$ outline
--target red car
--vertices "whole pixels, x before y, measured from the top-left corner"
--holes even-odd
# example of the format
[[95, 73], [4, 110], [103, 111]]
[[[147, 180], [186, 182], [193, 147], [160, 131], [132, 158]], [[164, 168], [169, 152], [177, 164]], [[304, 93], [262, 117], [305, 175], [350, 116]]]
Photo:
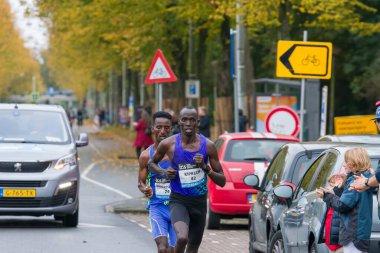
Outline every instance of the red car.
[[209, 215], [207, 225], [208, 229], [216, 229], [220, 227], [220, 218], [248, 217], [250, 207], [255, 199], [257, 191], [244, 184], [243, 179], [246, 175], [255, 173], [261, 180], [271, 160], [283, 144], [290, 142], [300, 142], [296, 137], [269, 133], [249, 132], [240, 132], [238, 133], [229, 133], [220, 135], [215, 144], [217, 148], [219, 159], [223, 169], [226, 180], [226, 185], [222, 188], [216, 185], [212, 180], [208, 180], [209, 198]]

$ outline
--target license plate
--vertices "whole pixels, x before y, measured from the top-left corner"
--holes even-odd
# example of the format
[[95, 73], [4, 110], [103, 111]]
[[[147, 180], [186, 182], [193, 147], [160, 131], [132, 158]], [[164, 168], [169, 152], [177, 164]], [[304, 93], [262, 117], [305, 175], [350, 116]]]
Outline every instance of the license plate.
[[32, 198], [36, 197], [36, 190], [34, 189], [11, 189], [3, 188], [5, 189], [0, 189], [0, 197], [6, 198], [10, 197], [15, 198]]
[[253, 203], [256, 198], [256, 194], [248, 194], [248, 201], [249, 203]]

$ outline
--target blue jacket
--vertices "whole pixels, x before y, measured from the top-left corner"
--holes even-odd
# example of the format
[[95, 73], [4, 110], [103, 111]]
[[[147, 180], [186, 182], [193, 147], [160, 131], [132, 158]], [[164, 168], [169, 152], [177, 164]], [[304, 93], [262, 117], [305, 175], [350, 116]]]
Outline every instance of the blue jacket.
[[[369, 189], [363, 192], [359, 192], [354, 190], [349, 190], [350, 185], [355, 179], [352, 174], [349, 174], [341, 197], [328, 193], [325, 194], [324, 199], [325, 202], [341, 214], [341, 220], [339, 236], [339, 244], [344, 246], [351, 242], [354, 244], [357, 249], [367, 252], [369, 251], [372, 222], [372, 200], [373, 190]], [[368, 178], [372, 175], [367, 171], [362, 174]]]

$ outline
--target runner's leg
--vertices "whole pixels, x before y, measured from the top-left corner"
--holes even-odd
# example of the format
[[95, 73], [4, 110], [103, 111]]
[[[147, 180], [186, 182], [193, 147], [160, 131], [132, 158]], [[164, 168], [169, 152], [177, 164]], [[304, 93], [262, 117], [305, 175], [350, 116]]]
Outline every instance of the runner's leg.
[[186, 247], [188, 240], [189, 225], [189, 221], [190, 221], [188, 212], [186, 207], [182, 204], [177, 202], [171, 201], [170, 204], [171, 216], [171, 220], [175, 230], [177, 239], [175, 248], [175, 252], [177, 253], [181, 253], [185, 252]]
[[189, 212], [191, 222], [189, 226], [189, 240], [187, 249], [186, 253], [197, 253], [203, 238], [204, 229], [205, 227], [206, 221], [207, 205], [205, 200], [204, 203], [200, 202], [198, 202], [196, 206], [192, 206]]
[[165, 216], [165, 209], [168, 208], [164, 205], [159, 204], [157, 205], [151, 205], [150, 208], [150, 221], [152, 230], [152, 234], [157, 246], [158, 252], [159, 253], [167, 253], [167, 251], [169, 247], [167, 237], [168, 233]]

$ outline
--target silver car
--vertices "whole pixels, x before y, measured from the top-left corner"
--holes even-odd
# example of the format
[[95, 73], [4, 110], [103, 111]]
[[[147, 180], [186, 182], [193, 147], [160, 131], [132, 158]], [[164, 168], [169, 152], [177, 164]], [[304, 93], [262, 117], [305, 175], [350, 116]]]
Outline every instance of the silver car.
[[[332, 175], [339, 173], [344, 161], [344, 154], [350, 148], [354, 147], [353, 145], [329, 148], [318, 157], [313, 164], [309, 167], [302, 180], [298, 185], [295, 191], [291, 187], [284, 185], [279, 186], [274, 189], [274, 194], [278, 197], [286, 199], [288, 203], [288, 208], [283, 211], [279, 221], [279, 230], [273, 235], [269, 249], [269, 252], [325, 252], [329, 252], [325, 244], [317, 244], [319, 239], [321, 224], [325, 215], [326, 210], [326, 206], [322, 199], [318, 198], [315, 190], [320, 187], [326, 187], [328, 178]], [[379, 243], [380, 245], [380, 222], [378, 214], [378, 204], [376, 194], [373, 195], [373, 205], [370, 253], [380, 252]], [[361, 144], [360, 146], [366, 149], [371, 159], [372, 168], [377, 168], [380, 158], [380, 146], [376, 145], [365, 145]]]
[[65, 227], [76, 227], [78, 223], [79, 205], [78, 193], [80, 176], [79, 172], [77, 147], [85, 146], [89, 143], [87, 134], [81, 134], [75, 142], [73, 136], [65, 110], [61, 106], [53, 105], [11, 104], [0, 104], [0, 215], [28, 215], [33, 216], [54, 215], [55, 220], [62, 220]]

